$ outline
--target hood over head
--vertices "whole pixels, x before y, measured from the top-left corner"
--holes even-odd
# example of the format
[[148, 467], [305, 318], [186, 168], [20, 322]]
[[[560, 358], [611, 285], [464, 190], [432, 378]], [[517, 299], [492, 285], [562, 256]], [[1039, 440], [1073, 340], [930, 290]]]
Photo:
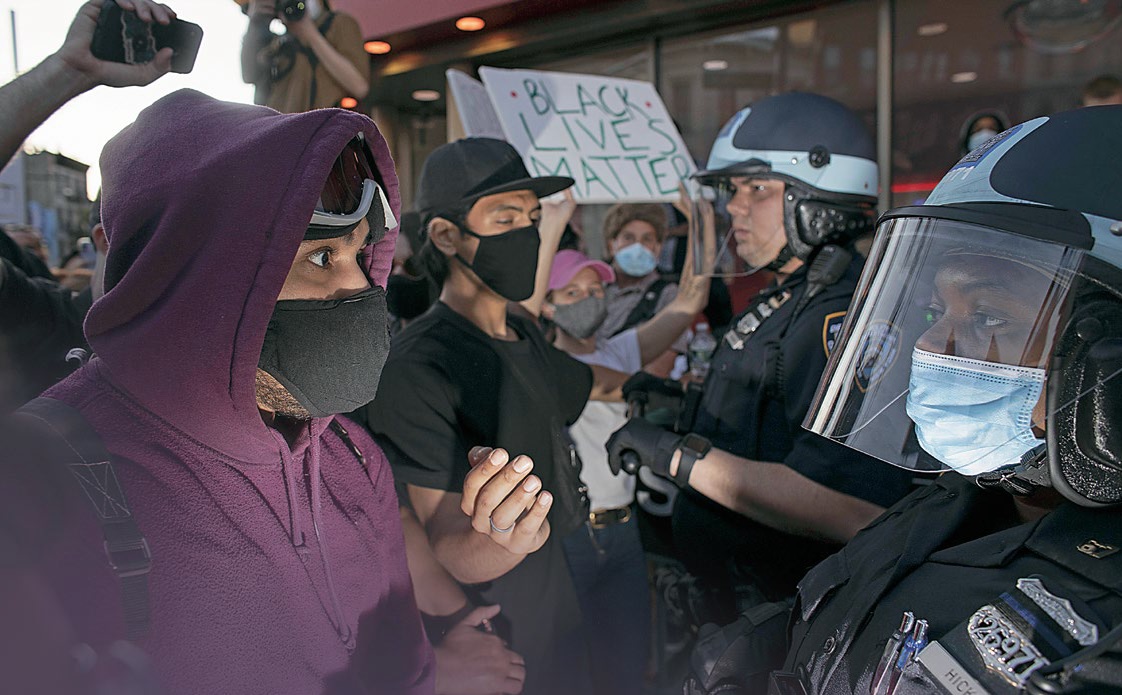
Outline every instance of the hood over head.
[[[268, 108], [219, 101], [192, 90], [181, 90], [156, 101], [107, 144], [100, 159], [103, 176], [103, 222], [110, 245], [105, 272], [106, 294], [91, 308], [84, 330], [101, 366], [113, 383], [150, 411], [207, 445], [243, 461], [275, 460], [276, 444], [260, 417], [255, 397], [255, 374], [269, 320], [334, 160], [352, 138], [362, 132], [380, 171], [395, 219], [400, 216], [400, 194], [394, 166], [385, 140], [369, 117], [342, 109], [322, 109], [300, 114], [280, 114]], [[393, 229], [363, 252], [371, 284], [385, 287], [398, 230]]]

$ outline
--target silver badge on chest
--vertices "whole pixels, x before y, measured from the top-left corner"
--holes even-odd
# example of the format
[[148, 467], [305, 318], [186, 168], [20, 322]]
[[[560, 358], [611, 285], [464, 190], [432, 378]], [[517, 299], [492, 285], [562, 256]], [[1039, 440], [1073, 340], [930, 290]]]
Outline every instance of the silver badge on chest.
[[978, 651], [986, 667], [1000, 675], [1012, 685], [1019, 688], [1023, 687], [1033, 672], [1050, 663], [1024, 634], [997, 609], [991, 605], [985, 605], [978, 609], [970, 618], [967, 627], [968, 636]]

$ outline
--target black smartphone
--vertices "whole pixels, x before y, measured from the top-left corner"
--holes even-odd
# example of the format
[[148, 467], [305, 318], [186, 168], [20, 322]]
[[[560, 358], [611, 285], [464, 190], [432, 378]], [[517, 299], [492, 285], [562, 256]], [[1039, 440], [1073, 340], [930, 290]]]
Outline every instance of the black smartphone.
[[174, 51], [171, 64], [171, 72], [188, 73], [193, 69], [203, 34], [202, 28], [197, 24], [177, 19], [166, 25], [141, 20], [135, 12], [124, 10], [113, 0], [106, 0], [101, 9], [90, 48], [93, 55], [102, 60], [130, 64], [143, 64], [151, 61], [160, 49], [170, 46]]

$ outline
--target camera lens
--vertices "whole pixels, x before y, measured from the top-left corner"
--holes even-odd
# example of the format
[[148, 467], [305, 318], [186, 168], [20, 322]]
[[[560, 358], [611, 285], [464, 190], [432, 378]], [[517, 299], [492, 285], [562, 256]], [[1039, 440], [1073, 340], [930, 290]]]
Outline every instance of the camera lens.
[[280, 7], [285, 19], [291, 21], [298, 21], [303, 18], [306, 11], [306, 4], [304, 0], [283, 0]]

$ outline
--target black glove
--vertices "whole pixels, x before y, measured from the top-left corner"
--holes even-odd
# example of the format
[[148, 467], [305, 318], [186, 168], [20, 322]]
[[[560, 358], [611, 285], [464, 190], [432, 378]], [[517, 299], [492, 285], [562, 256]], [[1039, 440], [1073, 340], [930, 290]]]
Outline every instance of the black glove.
[[664, 379], [648, 373], [640, 371], [631, 376], [622, 386], [622, 393], [624, 401], [630, 404], [637, 403], [643, 406], [648, 412], [665, 408], [677, 413], [684, 395], [684, 390], [679, 382], [669, 379]]
[[668, 478], [671, 460], [681, 441], [680, 436], [652, 424], [641, 418], [633, 418], [611, 436], [606, 444], [609, 465], [613, 473], [617, 474], [622, 470], [633, 474], [639, 465], [645, 466], [655, 473]]

